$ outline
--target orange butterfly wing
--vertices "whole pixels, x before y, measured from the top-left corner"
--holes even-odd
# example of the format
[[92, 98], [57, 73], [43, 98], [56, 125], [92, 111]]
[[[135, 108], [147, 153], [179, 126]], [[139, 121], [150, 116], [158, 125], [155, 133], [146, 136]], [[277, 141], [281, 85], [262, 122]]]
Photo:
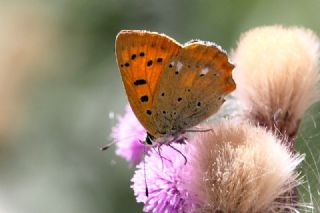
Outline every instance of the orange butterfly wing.
[[164, 135], [174, 131], [178, 132], [194, 126], [207, 118], [217, 111], [224, 102], [224, 96], [234, 90], [236, 86], [232, 78], [232, 70], [234, 67], [228, 60], [227, 54], [218, 46], [210, 42], [193, 41], [184, 45], [177, 57], [172, 58], [172, 60], [161, 75], [156, 89], [153, 108], [156, 113], [155, 118], [158, 122], [156, 124], [156, 128], [160, 133]]
[[115, 46], [116, 56], [119, 69], [129, 102], [133, 111], [140, 122], [148, 132], [155, 134], [157, 131], [152, 109], [154, 97], [155, 89], [157, 85], [159, 77], [165, 66], [170, 60], [177, 55], [181, 48], [181, 45], [172, 39], [164, 35], [152, 32], [133, 30], [124, 30], [119, 32], [116, 39]]

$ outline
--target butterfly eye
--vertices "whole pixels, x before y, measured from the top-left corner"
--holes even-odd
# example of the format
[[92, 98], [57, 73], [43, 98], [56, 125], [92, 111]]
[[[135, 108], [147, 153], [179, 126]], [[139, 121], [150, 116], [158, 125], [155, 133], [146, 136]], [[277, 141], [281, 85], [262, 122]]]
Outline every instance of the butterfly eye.
[[152, 140], [148, 135], [145, 140], [145, 143], [148, 145], [152, 145], [153, 143], [152, 144]]
[[150, 134], [148, 132], [145, 140], [145, 143], [149, 145], [153, 145], [153, 141], [155, 140], [154, 136], [153, 136]]
[[152, 145], [152, 142], [150, 138], [148, 137], [146, 138], [146, 142], [148, 145]]

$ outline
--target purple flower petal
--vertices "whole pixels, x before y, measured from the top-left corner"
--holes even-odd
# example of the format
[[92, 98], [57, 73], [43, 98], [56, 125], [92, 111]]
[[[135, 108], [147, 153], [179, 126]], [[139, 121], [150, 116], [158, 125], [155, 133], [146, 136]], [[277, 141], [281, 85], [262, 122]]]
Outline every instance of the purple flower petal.
[[[144, 140], [145, 138], [146, 131], [137, 119], [129, 105], [126, 107], [126, 111], [124, 115], [118, 117], [118, 122], [116, 126], [112, 128], [111, 136], [115, 142], [117, 140], [116, 147], [116, 154], [122, 157], [127, 160], [130, 164], [135, 165], [139, 163], [142, 159], [144, 151], [144, 145], [138, 140]], [[146, 147], [148, 151], [149, 148]]]
[[[153, 150], [149, 151], [148, 156], [145, 157], [145, 169], [142, 161], [138, 166], [134, 176], [132, 179], [133, 184], [132, 185], [137, 202], [140, 202], [144, 203], [144, 211], [146, 212], [161, 213], [159, 212], [178, 213], [189, 212], [199, 204], [193, 195], [192, 197], [184, 186], [185, 185], [183, 177], [186, 175], [191, 175], [190, 171], [187, 170], [183, 156], [175, 150], [163, 144], [161, 154], [164, 158], [162, 160], [159, 154]], [[182, 151], [182, 153], [186, 154], [186, 146], [174, 144], [175, 147]], [[146, 179], [149, 192], [149, 196], [146, 198], [145, 191], [145, 182], [144, 171], [146, 174]]]

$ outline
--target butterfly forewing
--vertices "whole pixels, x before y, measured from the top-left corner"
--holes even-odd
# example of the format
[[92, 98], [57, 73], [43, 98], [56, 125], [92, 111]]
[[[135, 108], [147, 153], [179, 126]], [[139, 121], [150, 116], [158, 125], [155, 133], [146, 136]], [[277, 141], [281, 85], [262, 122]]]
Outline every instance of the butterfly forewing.
[[164, 35], [156, 33], [144, 31], [135, 31], [129, 30], [127, 31], [122, 31], [117, 35], [116, 42], [116, 54], [118, 66], [127, 95], [131, 107], [138, 119], [148, 132], [152, 133], [155, 135], [157, 131], [154, 116], [153, 102], [155, 90], [158, 83], [159, 77], [164, 70], [165, 66], [178, 54], [182, 46], [172, 39]]

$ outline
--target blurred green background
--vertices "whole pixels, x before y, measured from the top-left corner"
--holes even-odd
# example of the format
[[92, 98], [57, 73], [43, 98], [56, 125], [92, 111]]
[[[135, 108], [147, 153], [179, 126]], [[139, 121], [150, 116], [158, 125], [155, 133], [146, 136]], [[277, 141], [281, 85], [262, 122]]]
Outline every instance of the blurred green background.
[[[310, 28], [320, 36], [320, 0], [299, 1], [285, 0], [256, 1], [252, 0], [235, 1], [189, 0], [139, 0], [62, 0], [50, 1], [2, 0], [0, 4], [0, 141], [0, 212], [13, 213], [33, 213], [37, 212], [60, 213], [75, 212], [79, 213], [94, 212], [141, 212], [142, 206], [137, 204], [129, 186], [133, 171], [124, 160], [114, 155], [114, 149], [107, 152], [100, 152], [98, 148], [108, 142], [111, 129], [116, 122], [113, 115], [123, 113], [126, 103], [126, 99], [118, 71], [114, 55], [114, 38], [121, 29], [143, 29], [165, 33], [182, 43], [194, 38], [215, 41], [229, 51], [234, 48], [241, 33], [253, 27], [272, 24], [296, 25]], [[300, 170], [308, 182], [300, 187], [302, 201], [315, 203], [315, 212], [320, 212], [319, 172], [320, 162], [319, 103], [307, 113], [301, 127], [296, 147], [301, 153], [307, 153], [307, 159]]]

